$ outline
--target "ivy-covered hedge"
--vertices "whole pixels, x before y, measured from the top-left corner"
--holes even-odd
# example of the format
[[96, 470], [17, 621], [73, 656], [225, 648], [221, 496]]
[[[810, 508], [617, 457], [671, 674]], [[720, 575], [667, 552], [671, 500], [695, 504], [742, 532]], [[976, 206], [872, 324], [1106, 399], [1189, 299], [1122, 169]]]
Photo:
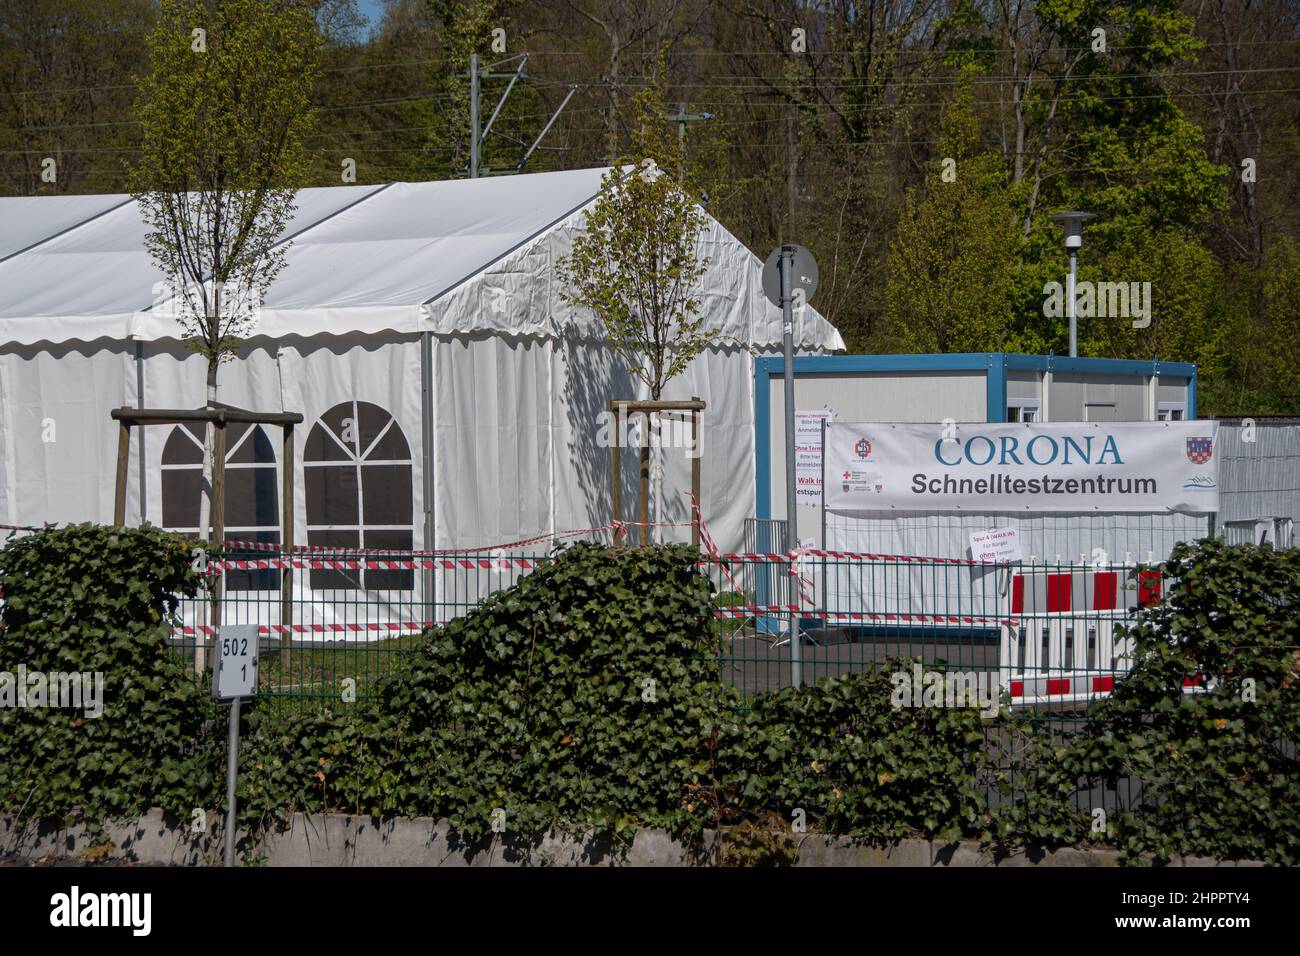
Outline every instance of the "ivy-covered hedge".
[[712, 593], [689, 548], [609, 549], [582, 544], [560, 551], [554, 563], [489, 599], [479, 610], [440, 629], [379, 687], [373, 701], [290, 723], [262, 723], [245, 755], [240, 797], [249, 823], [269, 824], [285, 809], [444, 816], [470, 838], [490, 832], [494, 814], [514, 835], [535, 833], [551, 826], [590, 826], [624, 837], [640, 826], [665, 827], [687, 838], [710, 826], [742, 824], [758, 830], [789, 829], [796, 809], [809, 830], [848, 832], [879, 841], [914, 834], [961, 836], [983, 832], [987, 757], [980, 715], [974, 709], [893, 708], [887, 672], [854, 676], [746, 701], [719, 680]]
[[[470, 840], [502, 826], [517, 838], [551, 827], [594, 827], [621, 839], [640, 826], [665, 827], [687, 838], [715, 825], [734, 826], [724, 858], [734, 862], [790, 862], [790, 823], [884, 842], [906, 836], [981, 836], [991, 843], [1062, 845], [1094, 840], [1118, 844], [1128, 857], [1193, 853], [1294, 863], [1300, 853], [1300, 790], [1294, 746], [1300, 726], [1300, 553], [1206, 543], [1178, 547], [1166, 567], [1167, 601], [1140, 614], [1132, 627], [1138, 663], [1109, 700], [1095, 705], [1073, 735], [1053, 733], [1005, 710], [995, 723], [972, 709], [893, 707], [890, 667], [745, 700], [720, 681], [713, 596], [690, 548], [606, 549], [582, 543], [559, 551], [551, 564], [491, 597], [475, 612], [431, 632], [364, 701], [285, 721], [254, 704], [248, 714], [241, 757], [240, 814], [242, 825], [257, 831], [298, 810], [447, 817]], [[0, 709], [0, 810], [26, 817], [66, 816], [92, 823], [161, 806], [185, 820], [194, 808], [221, 810], [224, 715], [183, 661], [166, 651], [164, 616], [197, 585], [183, 540], [154, 531], [78, 527], [19, 538], [0, 553], [0, 670], [103, 671], [108, 682], [103, 718], [56, 710]], [[1075, 803], [1080, 789], [1130, 779], [1144, 784], [1140, 803], [1108, 807], [1103, 829]], [[1204, 679], [1207, 691], [1184, 693], [1189, 674]], [[1014, 798], [988, 809], [990, 786]]]
[[82, 524], [12, 539], [0, 553], [0, 670], [17, 678], [22, 666], [29, 682], [36, 673], [103, 675], [102, 715], [88, 715], [86, 707], [18, 706], [16, 696], [0, 709], [0, 810], [28, 818], [73, 817], [94, 827], [110, 818], [135, 815], [153, 805], [188, 817], [193, 807], [213, 806], [220, 755], [198, 743], [215, 735], [210, 722], [218, 715], [204, 684], [194, 678], [186, 664], [166, 649], [167, 616], [175, 610], [178, 596], [194, 594], [197, 584], [185, 540], [150, 527], [127, 529]]
[[[269, 727], [245, 786], [258, 806], [272, 814], [283, 786], [301, 806], [445, 816], [469, 838], [489, 833], [495, 820], [515, 834], [540, 832], [550, 826], [592, 826], [627, 837], [640, 825], [664, 826], [681, 833], [701, 830], [709, 821], [706, 801], [692, 796], [710, 782], [719, 714], [732, 714], [738, 701], [719, 682], [710, 584], [695, 569], [695, 556], [687, 547], [612, 550], [580, 543], [561, 552], [555, 561], [487, 600], [478, 610], [439, 629], [377, 688], [374, 702], [335, 716], [306, 718], [291, 731]], [[311, 750], [295, 744], [314, 740]]]
[[[892, 706], [891, 665], [878, 671], [849, 675], [797, 690], [789, 688], [759, 697], [725, 742], [726, 788], [740, 817], [769, 820], [789, 829], [792, 815], [800, 809], [808, 830], [854, 835], [880, 843], [918, 834], [956, 839], [981, 833], [985, 827], [986, 787], [989, 764], [982, 717], [976, 708], [918, 708]], [[899, 661], [897, 669], [911, 666]]]
[[[802, 809], [807, 829], [854, 834], [878, 842], [914, 834], [938, 837], [981, 836], [994, 845], [1118, 844], [1130, 859], [1179, 853], [1292, 862], [1300, 848], [1294, 751], [1300, 671], [1296, 635], [1300, 553], [1209, 543], [1179, 546], [1166, 567], [1167, 600], [1134, 621], [1136, 667], [1110, 700], [1095, 706], [1073, 733], [1005, 711], [994, 725], [971, 709], [894, 708], [887, 669], [741, 700], [717, 681], [707, 590], [690, 554], [679, 549], [611, 552], [585, 545], [562, 552], [553, 567], [492, 598], [483, 609], [436, 632], [405, 668], [387, 679], [377, 702], [270, 731], [257, 758], [265, 787], [248, 786], [269, 820], [290, 801], [294, 808], [447, 815], [469, 834], [484, 833], [498, 807], [513, 833], [557, 823], [593, 825], [619, 832], [635, 825], [669, 826], [684, 833], [712, 825], [740, 825], [739, 859], [778, 861], [788, 849], [772, 834], [789, 831], [793, 812]], [[1138, 803], [1108, 805], [1103, 825], [1076, 802], [1081, 790], [1140, 780]], [[1208, 693], [1183, 693], [1187, 675], [1205, 677]], [[659, 708], [641, 699], [644, 678], [654, 679]], [[991, 812], [986, 803], [989, 787], [1006, 796]]]
[[[1066, 767], [1111, 783], [1128, 776], [1143, 782], [1143, 800], [1108, 816], [1109, 838], [1129, 854], [1201, 854], [1227, 859], [1248, 858], [1288, 865], [1300, 863], [1300, 763], [1295, 745], [1300, 741], [1300, 550], [1275, 551], [1272, 547], [1230, 546], [1218, 541], [1177, 545], [1164, 569], [1171, 583], [1165, 601], [1142, 613], [1128, 633], [1136, 640], [1137, 665], [1108, 698], [1091, 710], [1085, 731], [1071, 747]], [[1198, 693], [1184, 691], [1189, 676], [1204, 686]]]

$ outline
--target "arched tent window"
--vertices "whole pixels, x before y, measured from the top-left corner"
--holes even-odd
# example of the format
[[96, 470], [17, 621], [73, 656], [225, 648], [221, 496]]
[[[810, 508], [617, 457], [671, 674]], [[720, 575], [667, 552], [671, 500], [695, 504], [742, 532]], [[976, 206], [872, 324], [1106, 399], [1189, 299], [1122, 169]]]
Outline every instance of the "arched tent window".
[[[307, 439], [304, 459], [308, 544], [343, 549], [377, 549], [408, 550], [413, 547], [413, 475], [409, 444], [394, 417], [378, 405], [353, 400], [333, 407], [314, 425]], [[412, 589], [415, 575], [411, 570], [368, 570], [362, 571], [311, 571], [311, 586], [315, 589]]]
[[[277, 466], [274, 448], [261, 426], [240, 423], [227, 425], [227, 447], [225, 473], [225, 534], [228, 539], [280, 544]], [[162, 460], [162, 518], [164, 527], [185, 534], [198, 536], [199, 529], [203, 459], [203, 423], [189, 423], [173, 427], [164, 446]], [[271, 590], [280, 587], [279, 571], [230, 571], [226, 573], [226, 590]]]

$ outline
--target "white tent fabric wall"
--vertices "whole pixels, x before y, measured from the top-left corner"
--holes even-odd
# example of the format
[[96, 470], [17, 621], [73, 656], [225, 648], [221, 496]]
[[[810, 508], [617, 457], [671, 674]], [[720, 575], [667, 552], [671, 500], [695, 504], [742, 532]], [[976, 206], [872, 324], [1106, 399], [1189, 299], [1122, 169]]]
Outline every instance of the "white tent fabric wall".
[[[473, 548], [609, 522], [610, 449], [598, 446], [599, 418], [609, 399], [647, 397], [600, 339], [597, 322], [567, 305], [554, 269], [598, 192], [604, 169], [483, 180], [301, 190], [286, 267], [267, 296], [253, 334], [220, 373], [219, 400], [259, 411], [299, 411], [306, 420], [296, 430], [296, 542], [340, 544], [339, 534], [366, 546], [430, 548]], [[112, 407], [138, 404], [137, 373], [143, 372], [145, 406], [198, 407], [204, 402], [204, 362], [184, 346], [143, 243], [145, 228], [128, 196], [0, 200], [0, 513], [8, 524], [111, 520], [117, 427], [107, 414]], [[672, 384], [665, 398], [704, 398], [703, 505], [720, 546], [738, 548], [754, 488], [752, 354], [780, 347], [781, 313], [761, 296], [761, 262], [712, 218], [701, 243], [711, 262], [703, 283], [702, 310], [718, 341]], [[434, 541], [425, 541], [421, 340], [432, 335]], [[163, 476], [186, 466], [162, 461], [172, 428], [159, 427], [144, 434], [147, 518], [164, 525]], [[662, 520], [688, 520], [689, 458], [669, 449]], [[810, 308], [796, 324], [800, 352], [843, 349], [839, 334]], [[383, 460], [338, 450], [346, 417], [371, 420], [366, 440], [383, 449]], [[133, 521], [141, 515], [138, 429], [129, 473], [127, 514]], [[325, 515], [312, 500], [324, 481], [351, 507]], [[384, 495], [342, 485], [347, 473], [385, 475]], [[396, 600], [402, 618], [423, 598], [421, 574]], [[294, 586], [308, 599], [323, 577], [299, 571]], [[627, 455], [625, 509], [632, 514], [634, 455]], [[278, 429], [267, 428], [271, 463], [280, 462]], [[354, 470], [312, 456], [359, 456]], [[44, 421], [55, 421], [57, 442], [40, 441]], [[258, 613], [278, 613], [270, 601]]]
[[435, 339], [433, 380], [438, 412], [434, 456], [435, 491], [434, 500], [439, 548], [483, 547], [547, 534], [552, 531], [552, 443], [549, 401], [550, 341], [531, 338], [506, 340], [495, 335]]
[[[563, 527], [587, 527], [604, 522], [610, 513], [612, 478], [610, 451], [598, 444], [598, 416], [607, 409], [608, 395], [648, 398], [644, 385], [633, 381], [621, 363], [596, 343], [567, 341], [560, 344], [555, 357], [552, 399], [555, 417], [556, 521]], [[679, 379], [672, 382], [664, 397], [668, 400], [702, 398], [708, 406], [702, 415], [701, 484], [706, 496], [706, 519], [722, 547], [735, 550], [742, 537], [744, 520], [753, 509], [754, 463], [752, 372], [748, 353], [734, 346], [710, 349], [695, 359]], [[681, 421], [665, 432], [677, 445], [659, 450], [664, 467], [663, 513], [651, 518], [676, 525], [690, 520], [689, 499], [691, 460], [681, 441], [687, 426]], [[624, 450], [622, 484], [626, 518], [633, 519], [639, 489], [637, 448]], [[690, 540], [688, 528], [663, 529], [666, 541]]]
[[89, 344], [71, 342], [35, 347], [0, 348], [0, 452], [0, 514], [9, 525], [111, 519], [113, 506], [112, 464], [116, 455], [116, 425], [108, 419], [108, 409], [134, 400], [135, 376], [132, 349], [104, 342]]

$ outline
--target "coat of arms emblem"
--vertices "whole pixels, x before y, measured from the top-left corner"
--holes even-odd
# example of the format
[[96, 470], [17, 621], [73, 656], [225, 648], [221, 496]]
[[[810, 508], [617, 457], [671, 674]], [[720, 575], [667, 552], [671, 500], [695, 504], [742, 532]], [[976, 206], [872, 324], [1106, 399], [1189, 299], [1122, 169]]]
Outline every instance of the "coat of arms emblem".
[[1213, 455], [1213, 439], [1209, 437], [1191, 437], [1186, 440], [1186, 454], [1188, 459], [1195, 464], [1205, 464]]

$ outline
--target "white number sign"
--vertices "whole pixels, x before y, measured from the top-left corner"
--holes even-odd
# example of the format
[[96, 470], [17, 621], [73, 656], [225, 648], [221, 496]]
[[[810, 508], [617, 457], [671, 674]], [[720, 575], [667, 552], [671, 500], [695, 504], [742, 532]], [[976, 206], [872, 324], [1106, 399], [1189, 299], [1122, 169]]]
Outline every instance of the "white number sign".
[[214, 696], [219, 700], [229, 700], [255, 696], [257, 684], [257, 668], [259, 637], [257, 625], [229, 625], [221, 628], [218, 640], [218, 660], [214, 675]]

